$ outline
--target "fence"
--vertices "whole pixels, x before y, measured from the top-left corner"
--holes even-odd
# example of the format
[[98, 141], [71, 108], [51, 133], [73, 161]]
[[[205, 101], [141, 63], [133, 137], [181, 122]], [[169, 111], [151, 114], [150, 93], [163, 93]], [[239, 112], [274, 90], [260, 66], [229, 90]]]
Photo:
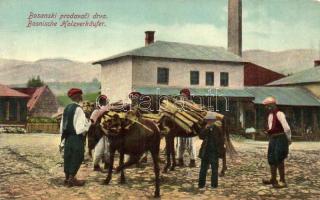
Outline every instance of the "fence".
[[27, 132], [30, 133], [37, 133], [41, 132], [46, 133], [54, 133], [58, 134], [59, 132], [59, 124], [57, 123], [32, 123], [28, 122], [27, 125]]

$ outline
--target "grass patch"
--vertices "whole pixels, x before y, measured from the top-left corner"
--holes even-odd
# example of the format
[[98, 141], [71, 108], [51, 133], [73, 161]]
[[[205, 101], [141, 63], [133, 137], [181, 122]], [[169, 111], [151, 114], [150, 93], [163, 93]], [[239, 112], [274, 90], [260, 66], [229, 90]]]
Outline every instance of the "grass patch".
[[[65, 106], [71, 103], [71, 101], [69, 97], [65, 95], [62, 95], [57, 97], [59, 105], [64, 107]], [[95, 102], [97, 97], [99, 96], [99, 93], [97, 92], [93, 93], [91, 93], [85, 94], [83, 96], [83, 100], [86, 101]]]

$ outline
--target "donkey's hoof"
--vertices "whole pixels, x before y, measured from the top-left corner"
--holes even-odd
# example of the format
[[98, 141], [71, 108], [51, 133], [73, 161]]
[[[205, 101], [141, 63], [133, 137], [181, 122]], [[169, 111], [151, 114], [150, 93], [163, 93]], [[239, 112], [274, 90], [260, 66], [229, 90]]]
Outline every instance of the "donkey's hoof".
[[122, 184], [126, 184], [126, 180], [125, 179], [121, 179], [119, 183]]
[[158, 191], [156, 191], [154, 195], [154, 198], [160, 198], [160, 192]]
[[111, 179], [107, 179], [109, 178], [105, 179], [102, 183], [102, 185], [109, 185]]
[[175, 167], [173, 165], [170, 169], [170, 171], [175, 171]]
[[219, 172], [219, 177], [224, 177], [225, 175], [224, 171], [223, 173], [222, 171], [220, 174]]

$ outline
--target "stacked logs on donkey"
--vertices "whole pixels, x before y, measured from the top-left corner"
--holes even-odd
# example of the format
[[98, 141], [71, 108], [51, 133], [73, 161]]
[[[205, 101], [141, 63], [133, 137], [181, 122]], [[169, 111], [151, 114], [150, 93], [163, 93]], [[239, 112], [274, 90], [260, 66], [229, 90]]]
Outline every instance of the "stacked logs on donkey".
[[[154, 197], [160, 197], [160, 171], [159, 162], [160, 140], [161, 140], [160, 131], [156, 123], [148, 118], [151, 117], [141, 117], [134, 111], [123, 112], [107, 111], [100, 121], [101, 128], [108, 138], [109, 139], [110, 163], [107, 176], [103, 183], [107, 185], [111, 182], [115, 151], [118, 151], [120, 155], [119, 164], [115, 171], [121, 173], [120, 178], [120, 182], [121, 184], [125, 183], [124, 169], [134, 164], [138, 163], [143, 154], [148, 151], [151, 153], [153, 161], [155, 177], [155, 188]], [[130, 155], [128, 161], [124, 163], [124, 154]]]
[[[189, 137], [195, 137], [205, 125], [204, 118], [209, 111], [192, 102], [178, 100], [172, 99], [162, 101], [159, 114], [146, 113], [142, 114], [138, 110], [131, 110], [127, 112], [123, 112], [124, 105], [112, 105], [110, 111], [106, 112], [99, 120], [99, 128], [103, 134], [106, 134], [109, 139], [110, 163], [107, 176], [103, 184], [109, 184], [111, 180], [113, 168], [115, 151], [118, 151], [120, 155], [119, 164], [115, 172], [121, 172], [120, 183], [125, 183], [124, 169], [134, 164], [138, 163], [141, 157], [146, 151], [150, 151], [153, 159], [155, 178], [155, 197], [160, 196], [159, 161], [159, 157], [161, 134], [165, 136], [166, 142], [167, 163], [164, 169], [166, 172], [170, 166], [172, 171], [176, 164], [174, 146], [174, 137], [178, 136]], [[221, 141], [222, 155], [220, 156], [224, 161], [224, 166], [221, 173], [223, 174], [226, 169], [225, 154], [225, 141], [227, 141], [227, 146], [230, 150], [234, 150], [229, 138], [225, 123], [226, 119], [220, 114], [211, 112], [222, 120], [223, 135]], [[129, 155], [129, 160], [124, 163], [124, 154]], [[171, 167], [171, 158], [173, 163]]]
[[167, 163], [164, 169], [165, 173], [170, 167], [170, 170], [174, 170], [176, 165], [174, 143], [174, 139], [176, 136], [181, 137], [193, 137], [197, 135], [203, 129], [205, 125], [204, 118], [208, 113], [214, 115], [221, 123], [217, 125], [221, 128], [221, 134], [219, 144], [219, 158], [222, 158], [223, 164], [220, 174], [220, 176], [224, 176], [226, 169], [227, 171], [226, 158], [226, 152], [228, 152], [232, 155], [236, 152], [233, 146], [229, 137], [229, 130], [227, 124], [228, 118], [221, 114], [215, 112], [209, 111], [205, 108], [195, 103], [190, 101], [178, 100], [173, 98], [169, 98], [161, 103], [160, 110], [161, 115], [160, 126], [160, 130], [166, 130], [167, 134], [165, 134], [166, 146], [166, 151]]

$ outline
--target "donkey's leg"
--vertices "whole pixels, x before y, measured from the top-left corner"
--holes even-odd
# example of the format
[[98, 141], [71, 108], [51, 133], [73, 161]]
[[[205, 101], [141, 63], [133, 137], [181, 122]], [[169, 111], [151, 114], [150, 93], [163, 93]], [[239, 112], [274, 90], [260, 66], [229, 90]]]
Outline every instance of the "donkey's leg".
[[169, 136], [166, 136], [165, 138], [166, 146], [165, 144], [166, 153], [166, 157], [167, 161], [166, 159], [166, 164], [163, 171], [164, 173], [168, 173], [167, 172], [171, 165], [171, 161], [170, 157], [171, 153], [170, 150], [171, 152], [170, 145], [170, 141]]
[[[125, 180], [124, 169], [121, 170], [120, 184], [125, 184], [126, 181]], [[120, 153], [119, 164], [119, 166], [122, 166], [124, 163], [124, 154], [122, 150]]]
[[153, 161], [154, 165], [155, 181], [155, 190], [154, 197], [160, 197], [160, 175], [159, 158], [159, 147], [158, 145], [158, 150], [156, 149], [151, 151]]
[[114, 163], [115, 149], [114, 149], [110, 147], [110, 163], [108, 171], [108, 174], [106, 178], [103, 183], [104, 184], [106, 185], [110, 183], [112, 176], [113, 165]]
[[227, 170], [226, 155], [226, 151], [224, 151], [222, 158], [222, 168], [220, 173], [219, 176], [222, 177], [225, 175], [225, 171]]
[[128, 167], [134, 164], [138, 163], [141, 157], [141, 155], [130, 155], [129, 158], [129, 160], [125, 163], [116, 168], [116, 173], [117, 173], [122, 170], [123, 170]]

